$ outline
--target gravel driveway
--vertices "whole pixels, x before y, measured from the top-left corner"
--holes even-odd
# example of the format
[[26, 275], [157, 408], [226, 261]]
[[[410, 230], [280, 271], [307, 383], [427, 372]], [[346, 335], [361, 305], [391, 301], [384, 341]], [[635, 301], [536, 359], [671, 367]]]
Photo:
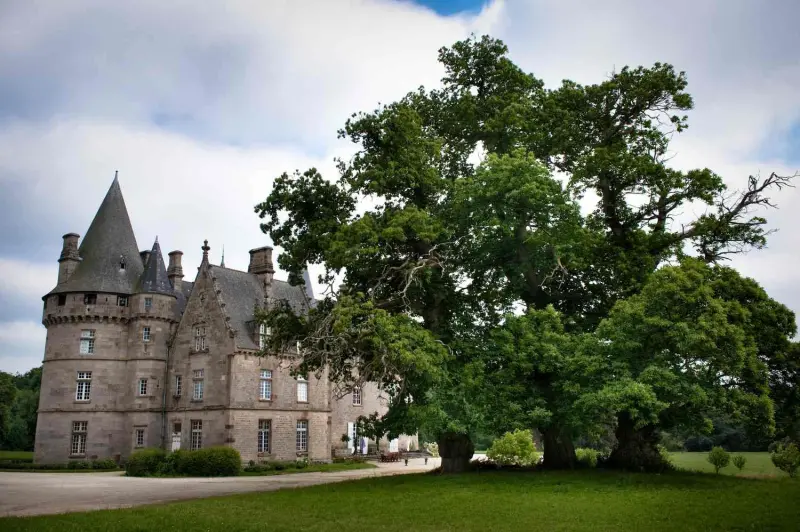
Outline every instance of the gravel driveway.
[[268, 491], [373, 477], [426, 471], [438, 466], [439, 459], [430, 459], [425, 466], [422, 459], [412, 459], [407, 467], [402, 463], [379, 464], [379, 468], [322, 473], [314, 472], [282, 475], [215, 478], [144, 478], [126, 477], [119, 473], [32, 473], [0, 472], [0, 516], [53, 514], [80, 511], [129, 507], [147, 504], [249, 492]]

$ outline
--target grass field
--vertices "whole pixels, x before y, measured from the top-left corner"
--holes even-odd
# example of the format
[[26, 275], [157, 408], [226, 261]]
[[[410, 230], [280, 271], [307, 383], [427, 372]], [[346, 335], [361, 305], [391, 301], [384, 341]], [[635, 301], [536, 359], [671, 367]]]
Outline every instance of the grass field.
[[[769, 453], [765, 452], [739, 452], [731, 453], [731, 457], [740, 454], [744, 456], [747, 461], [745, 466], [741, 472], [731, 463], [720, 471], [720, 474], [753, 477], [784, 477], [788, 478], [788, 475], [775, 467], [772, 462]], [[707, 460], [708, 453], [690, 452], [683, 452], [681, 453], [671, 453], [674, 464], [679, 468], [690, 471], [696, 471], [714, 473], [714, 468]]]
[[761, 480], [692, 473], [658, 475], [628, 474], [599, 471], [518, 473], [488, 472], [451, 476], [424, 474], [369, 479], [291, 490], [232, 496], [121, 510], [26, 518], [0, 519], [0, 531], [53, 531], [214, 530], [386, 530], [390, 531], [477, 530], [590, 530], [594, 531], [619, 530], [796, 530], [800, 519], [800, 481], [785, 479]]
[[0, 460], [33, 460], [33, 452], [23, 451], [0, 451]]
[[353, 463], [340, 463], [318, 464], [314, 464], [302, 469], [291, 469], [278, 471], [248, 472], [242, 472], [241, 476], [263, 476], [280, 475], [297, 473], [320, 472], [331, 472], [349, 470], [377, 468], [375, 464], [367, 462], [355, 462]]

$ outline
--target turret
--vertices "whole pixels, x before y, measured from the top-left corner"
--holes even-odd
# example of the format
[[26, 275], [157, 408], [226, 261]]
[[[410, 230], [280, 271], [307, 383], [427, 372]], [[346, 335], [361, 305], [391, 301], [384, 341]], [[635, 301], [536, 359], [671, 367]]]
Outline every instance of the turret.
[[167, 274], [170, 282], [174, 290], [178, 293], [181, 289], [181, 285], [184, 274], [183, 275], [182, 262], [183, 251], [176, 250], [168, 253], [169, 263], [167, 270]]
[[67, 281], [81, 260], [78, 251], [79, 234], [74, 233], [68, 233], [63, 236], [63, 245], [61, 254], [59, 260], [59, 268], [57, 284], [61, 284]]

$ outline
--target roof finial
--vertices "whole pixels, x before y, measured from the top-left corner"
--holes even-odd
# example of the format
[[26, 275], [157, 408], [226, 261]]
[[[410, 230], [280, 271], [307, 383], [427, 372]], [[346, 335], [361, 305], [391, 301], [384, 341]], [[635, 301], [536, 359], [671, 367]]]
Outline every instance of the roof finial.
[[221, 260], [220, 267], [225, 268], [224, 255], [224, 245], [223, 243], [222, 250], [222, 255]]
[[202, 248], [201, 248], [203, 252], [203, 261], [206, 262], [208, 261], [208, 250], [209, 252], [210, 248], [208, 245], [208, 240], [206, 239]]
[[114, 180], [116, 181], [118, 178], [118, 170], [115, 170], [115, 176]]
[[158, 236], [156, 235], [155, 239], [155, 243], [158, 243]]

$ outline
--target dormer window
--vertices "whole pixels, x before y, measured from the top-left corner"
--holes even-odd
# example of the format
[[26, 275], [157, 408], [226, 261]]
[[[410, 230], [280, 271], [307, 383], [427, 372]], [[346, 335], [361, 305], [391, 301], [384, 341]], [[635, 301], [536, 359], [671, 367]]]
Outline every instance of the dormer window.
[[120, 257], [119, 266], [120, 271], [124, 271], [126, 268], [125, 260], [124, 257]]
[[263, 323], [259, 325], [259, 349], [263, 349], [266, 347], [267, 339], [271, 334], [271, 329]]

